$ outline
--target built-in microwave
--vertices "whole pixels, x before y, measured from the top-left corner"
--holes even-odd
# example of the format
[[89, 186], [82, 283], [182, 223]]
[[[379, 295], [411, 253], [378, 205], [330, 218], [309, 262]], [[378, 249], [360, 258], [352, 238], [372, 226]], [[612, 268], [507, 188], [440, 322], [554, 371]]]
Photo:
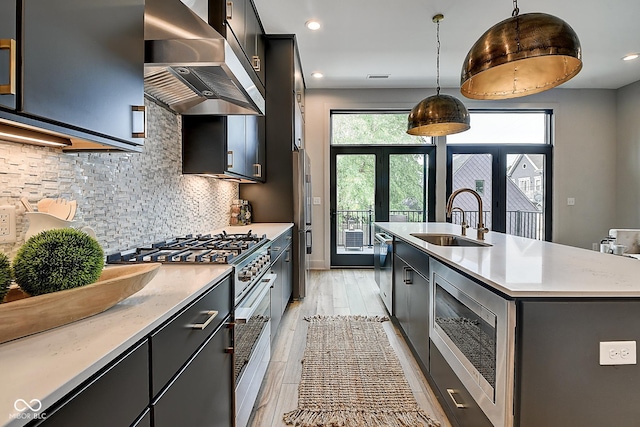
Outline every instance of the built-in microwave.
[[475, 401], [495, 427], [513, 427], [514, 336], [515, 332], [515, 301], [500, 296], [432, 258], [431, 263], [432, 279], [430, 283], [430, 338]]

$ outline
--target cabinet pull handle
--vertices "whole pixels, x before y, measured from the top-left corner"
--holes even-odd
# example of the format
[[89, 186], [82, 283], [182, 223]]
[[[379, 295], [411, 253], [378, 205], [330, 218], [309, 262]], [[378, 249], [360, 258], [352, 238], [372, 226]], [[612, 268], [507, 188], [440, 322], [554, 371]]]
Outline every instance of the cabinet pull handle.
[[458, 393], [453, 389], [448, 389], [450, 388], [446, 389], [451, 399], [454, 403], [457, 409], [464, 409], [466, 408], [464, 404], [460, 403], [455, 399], [454, 394], [454, 393]]
[[404, 268], [403, 266], [403, 282], [408, 285], [409, 285], [413, 284], [412, 277], [413, 270], [405, 266]]
[[254, 69], [256, 72], [260, 72], [261, 70], [261, 61], [259, 56], [252, 56], [252, 65]]
[[9, 50], [9, 82], [6, 84], [0, 84], [0, 95], [16, 95], [16, 41], [13, 39], [0, 39], [0, 50]]
[[229, 169], [233, 168], [233, 163], [234, 163], [233, 159], [234, 155], [233, 156], [233, 151], [228, 151], [227, 156], [228, 154], [228, 163], [227, 168]]
[[226, 4], [226, 19], [228, 20], [232, 20], [233, 18], [233, 3], [232, 1], [228, 1]]
[[234, 354], [234, 349], [233, 347], [229, 347], [225, 349], [224, 352], [230, 354]]
[[132, 138], [146, 138], [146, 111], [145, 106], [138, 106], [134, 105], [132, 108]]
[[272, 249], [277, 252], [281, 250], [281, 247], [273, 247]]
[[260, 164], [255, 164], [253, 165], [255, 169], [254, 177], [262, 177], [262, 165]]
[[205, 322], [203, 323], [197, 324], [193, 324], [189, 325], [190, 328], [204, 330], [214, 319], [218, 314], [218, 311], [212, 310], [210, 310], [203, 313], [209, 316]]
[[291, 253], [290, 249], [287, 249], [286, 254], [286, 258], [285, 256], [284, 262], [289, 262], [291, 261], [290, 254]]

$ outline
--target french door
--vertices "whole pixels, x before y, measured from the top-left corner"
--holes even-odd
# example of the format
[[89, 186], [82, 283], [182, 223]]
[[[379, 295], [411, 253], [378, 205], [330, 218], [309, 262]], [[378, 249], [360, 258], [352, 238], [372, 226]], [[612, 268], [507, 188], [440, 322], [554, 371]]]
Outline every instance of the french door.
[[[551, 241], [551, 228], [552, 148], [550, 144], [506, 145], [455, 144], [447, 146], [447, 197], [459, 188], [471, 188], [479, 194], [483, 202], [483, 224], [491, 230], [541, 240]], [[471, 228], [479, 223], [479, 213], [476, 199], [468, 193], [461, 193], [456, 198], [453, 205], [463, 209], [454, 211], [451, 219], [453, 223], [460, 224], [464, 218]]]
[[332, 146], [330, 163], [331, 255], [331, 266], [373, 266], [374, 222], [397, 221], [422, 222], [434, 220], [435, 190], [435, 147], [430, 145], [420, 146]]

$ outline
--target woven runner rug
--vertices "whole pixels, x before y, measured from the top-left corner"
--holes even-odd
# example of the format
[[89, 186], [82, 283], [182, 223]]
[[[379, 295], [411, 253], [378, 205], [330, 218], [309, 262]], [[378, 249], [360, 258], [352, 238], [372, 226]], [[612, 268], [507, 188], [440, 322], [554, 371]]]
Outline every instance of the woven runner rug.
[[302, 376], [298, 391], [298, 409], [285, 414], [283, 418], [286, 424], [303, 427], [432, 427], [439, 426], [438, 422], [432, 419], [418, 406], [381, 322], [389, 320], [385, 317], [345, 316], [312, 316], [304, 319], [310, 321], [303, 361]]

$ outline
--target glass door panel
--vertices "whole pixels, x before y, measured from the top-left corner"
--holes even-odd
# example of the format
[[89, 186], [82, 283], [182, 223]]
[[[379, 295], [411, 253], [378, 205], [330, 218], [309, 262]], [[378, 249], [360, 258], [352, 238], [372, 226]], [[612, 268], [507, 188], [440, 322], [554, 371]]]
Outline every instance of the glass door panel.
[[[492, 229], [492, 201], [493, 182], [492, 175], [493, 155], [488, 153], [472, 154], [461, 154], [457, 153], [452, 155], [452, 188], [451, 193], [461, 188], [469, 188], [476, 191], [480, 195], [483, 205], [483, 222], [486, 228]], [[461, 193], [456, 198], [453, 206], [458, 207], [464, 211], [464, 218], [471, 229], [475, 228], [479, 221], [478, 203], [476, 198], [472, 195], [468, 193]], [[461, 224], [463, 220], [463, 213], [456, 209], [452, 214], [451, 221], [455, 224]]]
[[545, 191], [545, 154], [508, 154], [506, 172], [506, 233], [536, 239], [543, 240], [545, 235], [544, 231]]
[[428, 187], [427, 176], [428, 155], [417, 153], [413, 154], [389, 154], [389, 209], [388, 213], [390, 222], [421, 222], [426, 221], [426, 204]]
[[364, 265], [358, 263], [358, 259], [367, 254], [371, 259], [373, 251], [373, 221], [375, 221], [376, 167], [376, 156], [372, 154], [337, 154], [336, 159], [336, 210], [335, 214], [336, 222], [334, 241], [336, 242], [336, 250], [337, 254], [355, 258], [352, 263], [346, 260], [346, 265]]

